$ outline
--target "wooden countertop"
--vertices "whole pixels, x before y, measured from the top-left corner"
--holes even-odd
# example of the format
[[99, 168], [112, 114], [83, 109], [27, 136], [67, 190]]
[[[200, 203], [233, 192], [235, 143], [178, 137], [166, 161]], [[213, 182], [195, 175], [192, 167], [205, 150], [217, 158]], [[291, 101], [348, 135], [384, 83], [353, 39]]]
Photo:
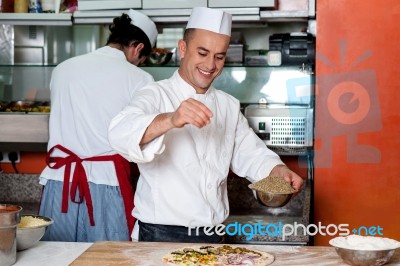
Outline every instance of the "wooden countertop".
[[[71, 266], [110, 265], [134, 265], [147, 266], [164, 265], [161, 260], [169, 252], [173, 250], [188, 246], [196, 246], [202, 244], [169, 243], [147, 242], [119, 242], [107, 241], [105, 242], [96, 242], [72, 263]], [[295, 265], [314, 265], [333, 266], [346, 265], [336, 253], [335, 249], [331, 247], [297, 246], [253, 245], [230, 245], [233, 246], [243, 246], [269, 252], [275, 256], [275, 260], [271, 265], [280, 265], [284, 266]], [[400, 251], [398, 248], [389, 263], [384, 266], [395, 265], [400, 265]]]

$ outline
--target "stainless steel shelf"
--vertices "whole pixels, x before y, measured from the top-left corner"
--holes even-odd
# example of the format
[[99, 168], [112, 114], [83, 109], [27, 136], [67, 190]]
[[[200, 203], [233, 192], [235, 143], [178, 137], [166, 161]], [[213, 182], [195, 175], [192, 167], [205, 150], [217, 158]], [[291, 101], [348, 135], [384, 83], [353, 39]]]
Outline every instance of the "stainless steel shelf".
[[26, 114], [24, 113], [19, 114], [17, 113], [0, 113], [0, 124], [2, 125], [0, 128], [0, 142], [9, 143], [47, 143], [49, 137], [48, 133], [49, 113]]
[[24, 25], [46, 25], [67, 26], [72, 25], [72, 13], [61, 13], [57, 14], [53, 13], [0, 13], [0, 24]]
[[307, 21], [309, 18], [309, 11], [305, 10], [303, 11], [260, 11], [260, 18], [263, 20], [271, 22], [280, 22], [299, 21]]
[[[188, 20], [191, 13], [191, 9], [144, 9], [139, 10], [150, 17], [154, 22], [159, 23], [186, 23]], [[78, 11], [73, 14], [73, 24], [93, 24], [95, 23], [108, 24], [112, 22], [113, 18], [119, 16], [123, 13], [127, 13], [127, 10], [110, 10], [106, 11]], [[260, 8], [220, 8], [226, 11], [233, 15], [233, 21], [260, 21]]]
[[[57, 25], [61, 26], [79, 24], [110, 24], [114, 18], [128, 11], [128, 9], [120, 9], [116, 10], [77, 11], [73, 13], [39, 13], [0, 13], [0, 24], [27, 25]], [[244, 7], [236, 8], [217, 8], [226, 11], [232, 14], [234, 23], [259, 23], [265, 26], [265, 21], [307, 21], [310, 15], [309, 11], [266, 11], [262, 10], [258, 7]], [[178, 8], [176, 9], [140, 9], [140, 11], [149, 16], [154, 22], [163, 24], [180, 23], [187, 23], [191, 12], [191, 8]]]

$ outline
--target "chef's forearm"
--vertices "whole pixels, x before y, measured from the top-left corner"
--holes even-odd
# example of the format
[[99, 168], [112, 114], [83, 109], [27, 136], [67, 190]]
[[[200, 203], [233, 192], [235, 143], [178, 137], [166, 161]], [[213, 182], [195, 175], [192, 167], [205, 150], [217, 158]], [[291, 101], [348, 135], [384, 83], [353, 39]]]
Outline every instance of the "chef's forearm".
[[172, 119], [173, 113], [164, 113], [157, 115], [151, 123], [147, 128], [140, 142], [140, 146], [148, 143], [158, 137], [164, 134], [175, 127], [172, 122]]

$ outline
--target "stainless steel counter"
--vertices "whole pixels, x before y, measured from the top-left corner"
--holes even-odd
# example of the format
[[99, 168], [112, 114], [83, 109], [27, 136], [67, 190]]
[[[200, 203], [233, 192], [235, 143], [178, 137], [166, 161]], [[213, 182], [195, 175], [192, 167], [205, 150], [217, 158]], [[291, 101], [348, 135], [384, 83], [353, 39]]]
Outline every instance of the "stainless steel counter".
[[49, 113], [34, 113], [30, 114], [20, 113], [0, 113], [0, 151], [46, 151], [49, 135], [48, 131], [49, 117]]

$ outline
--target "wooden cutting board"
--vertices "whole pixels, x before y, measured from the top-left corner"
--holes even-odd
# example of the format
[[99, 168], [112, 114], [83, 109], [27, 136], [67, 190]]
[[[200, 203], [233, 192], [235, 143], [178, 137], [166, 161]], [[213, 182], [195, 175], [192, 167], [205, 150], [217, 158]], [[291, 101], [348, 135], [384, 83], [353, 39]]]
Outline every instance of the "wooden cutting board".
[[170, 250], [182, 245], [183, 244], [165, 243], [152, 243], [140, 242], [120, 241], [107, 241], [103, 242], [96, 242], [72, 263], [71, 266], [110, 265], [138, 265], [142, 266], [150, 265], [148, 266], [162, 265], [162, 257]]
[[[71, 266], [126, 265], [148, 266], [167, 265], [162, 263], [162, 258], [171, 251], [176, 249], [199, 244], [146, 242], [129, 242], [106, 241], [104, 242], [96, 242], [72, 263]], [[281, 265], [303, 265], [347, 266], [336, 253], [333, 247], [294, 246], [257, 245], [230, 245], [233, 246], [240, 246], [265, 251], [275, 256], [275, 260], [271, 265], [276, 266]], [[397, 249], [391, 260], [384, 266], [395, 265], [400, 265], [400, 249]]]

